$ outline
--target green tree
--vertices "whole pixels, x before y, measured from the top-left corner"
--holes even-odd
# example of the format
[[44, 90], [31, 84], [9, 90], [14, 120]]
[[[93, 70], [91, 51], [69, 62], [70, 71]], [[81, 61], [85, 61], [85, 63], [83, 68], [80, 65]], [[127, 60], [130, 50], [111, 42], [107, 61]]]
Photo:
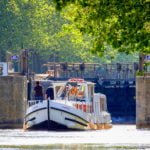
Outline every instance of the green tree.
[[130, 0], [126, 1], [124, 0], [120, 1], [116, 0], [93, 0], [95, 1], [87, 0], [54, 0], [56, 4], [57, 9], [67, 13], [66, 15], [70, 21], [69, 24], [73, 25], [85, 34], [88, 34], [91, 38], [92, 47], [91, 50], [96, 53], [104, 54], [107, 49], [108, 45], [112, 46], [112, 48], [120, 52], [132, 53], [135, 52], [143, 52], [150, 53], [149, 45], [150, 47], [150, 12], [149, 14], [150, 6], [150, 0]]
[[[29, 49], [31, 57], [33, 57], [34, 61], [29, 63], [43, 63], [49, 61], [57, 61], [78, 62], [109, 62], [118, 55], [118, 50], [113, 48], [103, 36], [99, 36], [100, 32], [98, 22], [96, 25], [96, 15], [94, 21], [90, 20], [90, 17], [94, 18], [87, 13], [89, 12], [93, 14], [95, 10], [89, 7], [90, 11], [84, 5], [84, 7], [78, 4], [80, 3], [68, 5], [64, 10], [60, 12], [56, 11], [54, 3], [50, 0], [1, 0], [0, 3], [0, 53], [0, 61], [4, 61], [6, 51], [9, 51], [13, 53], [19, 54], [21, 49]], [[102, 49], [97, 51], [94, 48], [98, 46], [96, 44], [98, 40], [102, 40], [105, 47], [104, 52], [104, 58], [99, 58], [101, 55]], [[90, 50], [93, 50], [93, 54], [91, 54]], [[95, 28], [91, 28], [95, 25]], [[116, 61], [121, 58], [117, 59]]]

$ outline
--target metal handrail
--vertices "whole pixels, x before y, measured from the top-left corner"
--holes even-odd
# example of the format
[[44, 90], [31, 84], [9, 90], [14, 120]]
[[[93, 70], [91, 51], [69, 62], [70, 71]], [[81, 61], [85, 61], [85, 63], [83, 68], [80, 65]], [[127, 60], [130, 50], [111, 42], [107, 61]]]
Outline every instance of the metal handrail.
[[42, 100], [28, 100], [27, 105], [29, 108], [31, 106], [42, 102]]

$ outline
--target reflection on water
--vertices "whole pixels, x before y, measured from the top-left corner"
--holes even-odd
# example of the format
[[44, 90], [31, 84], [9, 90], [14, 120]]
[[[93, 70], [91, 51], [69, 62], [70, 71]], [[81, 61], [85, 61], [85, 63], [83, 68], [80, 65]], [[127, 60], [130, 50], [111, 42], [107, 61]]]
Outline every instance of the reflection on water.
[[59, 132], [53, 131], [24, 131], [20, 129], [16, 130], [0, 130], [0, 148], [9, 150], [8, 146], [14, 149], [20, 149], [20, 147], [27, 149], [59, 149], [76, 149], [74, 150], [83, 149], [89, 150], [102, 149], [127, 149], [130, 147], [137, 149], [143, 149], [150, 148], [150, 131], [148, 130], [137, 130], [135, 125], [114, 125], [112, 129], [107, 130], [89, 131], [67, 131], [69, 132], [63, 131]]

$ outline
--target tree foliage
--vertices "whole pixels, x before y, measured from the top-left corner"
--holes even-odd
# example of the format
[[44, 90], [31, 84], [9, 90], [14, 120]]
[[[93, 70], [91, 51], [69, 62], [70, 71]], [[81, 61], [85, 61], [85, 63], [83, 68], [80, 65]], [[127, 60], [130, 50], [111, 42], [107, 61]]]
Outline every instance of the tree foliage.
[[[85, 56], [89, 55], [89, 51], [83, 47], [82, 42], [82, 36], [79, 36], [80, 34], [79, 29], [78, 32], [70, 33], [66, 32], [65, 29], [64, 24], [68, 22], [62, 15], [55, 10], [55, 6], [51, 0], [11, 0], [9, 1], [5, 0], [1, 0], [0, 3], [0, 50], [2, 56], [2, 51], [4, 52], [9, 51], [19, 53], [20, 50], [24, 49], [28, 49], [31, 55], [38, 54], [42, 56], [45, 61], [54, 61], [54, 57], [60, 58], [56, 61], [81, 61], [83, 52]], [[86, 61], [87, 56], [82, 59]], [[76, 44], [74, 44], [75, 42], [76, 40]], [[80, 37], [80, 41], [79, 38]]]
[[122, 1], [116, 0], [105, 0], [107, 1], [101, 0], [54, 0], [56, 4], [57, 9], [62, 11], [67, 12], [67, 16], [70, 20], [70, 24], [72, 24], [81, 31], [91, 36], [92, 50], [93, 52], [98, 53], [104, 54], [107, 49], [108, 44], [113, 48], [120, 52], [132, 53], [135, 52], [144, 52], [149, 53], [150, 51], [149, 46], [150, 48], [150, 11], [149, 13], [150, 7], [150, 0], [127, 0], [129, 1], [123, 0]]
[[[52, 0], [1, 0], [0, 3], [0, 61], [4, 61], [5, 53], [6, 51], [10, 51], [13, 53], [19, 54], [21, 49], [28, 49], [33, 56], [42, 59], [41, 62], [51, 61], [82, 62], [110, 62], [116, 56], [118, 56], [118, 50], [125, 48], [129, 50], [131, 47], [129, 43], [127, 47], [125, 47], [125, 41], [123, 46], [119, 47], [118, 41], [118, 35], [125, 31], [123, 30], [117, 30], [120, 28], [116, 26], [118, 19], [117, 14], [111, 15], [112, 11], [116, 9], [110, 1], [110, 4], [114, 7], [110, 8], [110, 12], [108, 12], [108, 8], [106, 9], [105, 3], [103, 4], [101, 0], [87, 1], [79, 0], [81, 1], [65, 1], [65, 2], [57, 0], [57, 6], [66, 7], [60, 12], [56, 11], [55, 6]], [[138, 34], [143, 35], [142, 41], [143, 39], [146, 43], [149, 32], [149, 22], [147, 21], [144, 25], [142, 32], [138, 32]], [[99, 58], [103, 52], [104, 56], [103, 58]], [[128, 35], [124, 34], [127, 40]], [[90, 50], [94, 53], [95, 54], [91, 54]], [[101, 8], [99, 6], [101, 2]], [[143, 34], [145, 30], [145, 36]], [[115, 35], [117, 38], [114, 39]], [[100, 11], [104, 11], [103, 13]], [[122, 40], [120, 35], [120, 39]]]

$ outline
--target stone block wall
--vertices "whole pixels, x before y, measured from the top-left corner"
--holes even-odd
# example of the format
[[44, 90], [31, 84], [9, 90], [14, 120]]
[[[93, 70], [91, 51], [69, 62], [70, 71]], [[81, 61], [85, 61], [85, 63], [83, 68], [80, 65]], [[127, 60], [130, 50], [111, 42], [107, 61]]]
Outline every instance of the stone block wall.
[[27, 99], [27, 82], [26, 77], [20, 76], [0, 76], [0, 128], [22, 128], [23, 126], [23, 122], [25, 110], [25, 102]]
[[150, 130], [150, 76], [140, 76], [142, 77], [137, 77], [136, 80], [136, 127], [139, 128], [149, 128]]

